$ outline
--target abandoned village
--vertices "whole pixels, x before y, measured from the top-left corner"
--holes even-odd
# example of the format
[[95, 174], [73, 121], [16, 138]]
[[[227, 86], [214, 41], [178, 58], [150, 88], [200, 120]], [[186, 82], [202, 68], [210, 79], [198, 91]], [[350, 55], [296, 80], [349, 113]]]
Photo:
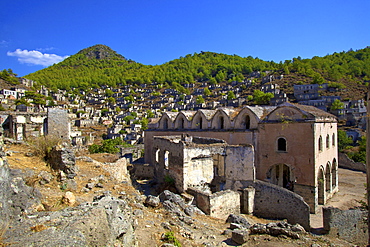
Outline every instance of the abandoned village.
[[[104, 93], [106, 89], [97, 89], [81, 98], [69, 97], [67, 91], [50, 92], [43, 86], [38, 93], [49, 96], [56, 106], [44, 108], [21, 105], [11, 105], [12, 101], [23, 96], [26, 88], [32, 81], [21, 78], [22, 84], [18, 88], [1, 89], [1, 103], [8, 106], [7, 111], [0, 112], [0, 118], [5, 138], [21, 142], [31, 137], [50, 135], [63, 139], [78, 150], [94, 143], [94, 133], [85, 130], [99, 125], [104, 127], [108, 139], [120, 138], [133, 145], [129, 148], [121, 147], [120, 156], [125, 158], [133, 178], [153, 180], [158, 186], [171, 180], [175, 191], [180, 194], [186, 194], [194, 199], [193, 203], [206, 214], [216, 218], [225, 219], [231, 214], [248, 214], [266, 218], [285, 219], [291, 224], [299, 224], [307, 231], [311, 231], [310, 214], [316, 214], [339, 189], [338, 166], [364, 171], [364, 165], [352, 163], [338, 153], [337, 129], [339, 120], [346, 122], [350, 127], [346, 133], [354, 140], [360, 138], [366, 128], [366, 108], [363, 100], [345, 102], [345, 108], [338, 110], [329, 110], [331, 105], [338, 97], [320, 96], [319, 92], [330, 88], [313, 84], [294, 86], [294, 95], [299, 103], [290, 103], [285, 95], [273, 81], [280, 79], [272, 76], [266, 76], [261, 91], [274, 93], [275, 97], [271, 99], [270, 105], [245, 105], [243, 99], [229, 100], [225, 98], [222, 102], [198, 103], [194, 100], [196, 94], [204, 92], [202, 88], [198, 89], [184, 101], [185, 105], [175, 104], [180, 95], [175, 90], [166, 90], [160, 100], [150, 106], [153, 113], [145, 130], [136, 120], [148, 116], [147, 110], [142, 107], [139, 99], [135, 105], [124, 98], [131, 92], [129, 85], [113, 92], [113, 96], [116, 100], [114, 105], [109, 104]], [[324, 214], [324, 228], [329, 233], [331, 228], [343, 235], [363, 236], [364, 223], [360, 224], [364, 216], [364, 212], [352, 214], [344, 211], [339, 213], [332, 208], [326, 208]], [[127, 120], [128, 113], [113, 112], [116, 106], [136, 113], [134, 118]], [[241, 85], [249, 83], [245, 82], [223, 89], [225, 92], [231, 90], [238, 96]], [[154, 92], [143, 86], [142, 93], [149, 96]], [[108, 111], [100, 111], [97, 106], [106, 106]], [[335, 221], [343, 218], [347, 220], [339, 225]], [[69, 103], [60, 106], [61, 101]]]

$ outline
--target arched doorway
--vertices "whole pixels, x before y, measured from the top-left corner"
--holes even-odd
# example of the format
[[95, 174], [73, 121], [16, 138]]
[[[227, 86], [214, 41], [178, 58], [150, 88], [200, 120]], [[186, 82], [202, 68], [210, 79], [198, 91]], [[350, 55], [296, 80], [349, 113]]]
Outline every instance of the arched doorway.
[[338, 172], [337, 163], [336, 159], [333, 160], [332, 169], [332, 189], [334, 190], [337, 186], [337, 182]]
[[245, 120], [245, 127], [246, 129], [250, 129], [250, 116], [248, 115], [246, 115]]
[[221, 116], [219, 118], [219, 129], [224, 129], [224, 118], [225, 117]]
[[317, 176], [318, 182], [318, 204], [323, 205], [325, 204], [325, 192], [324, 175], [324, 171], [323, 167], [320, 167], [318, 174], [318, 178]]
[[295, 178], [292, 170], [291, 167], [285, 164], [277, 164], [272, 166], [269, 170], [267, 174], [267, 179], [268, 179], [270, 183], [275, 184], [290, 190], [294, 191], [294, 186]]
[[332, 170], [331, 172], [330, 162], [328, 162], [326, 166], [325, 179], [325, 184], [326, 190], [327, 192], [331, 192], [332, 178], [331, 174]]

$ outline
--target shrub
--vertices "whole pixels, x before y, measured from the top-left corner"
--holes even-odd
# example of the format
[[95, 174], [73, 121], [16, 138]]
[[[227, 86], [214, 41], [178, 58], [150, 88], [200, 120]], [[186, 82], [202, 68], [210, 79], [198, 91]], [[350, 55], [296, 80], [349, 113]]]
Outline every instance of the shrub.
[[165, 233], [163, 240], [174, 245], [174, 246], [181, 247], [181, 243], [178, 241], [174, 235], [174, 232], [170, 231], [170, 232]]
[[33, 154], [40, 157], [45, 158], [52, 148], [57, 145], [62, 143], [63, 139], [60, 138], [55, 136], [47, 135], [48, 136], [44, 136], [36, 137], [28, 139], [28, 143], [30, 147]]

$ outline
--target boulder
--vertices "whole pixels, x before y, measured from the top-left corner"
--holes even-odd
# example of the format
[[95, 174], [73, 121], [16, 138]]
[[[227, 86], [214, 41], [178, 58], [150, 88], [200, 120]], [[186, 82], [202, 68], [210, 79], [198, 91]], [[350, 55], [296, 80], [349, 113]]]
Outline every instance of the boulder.
[[147, 206], [158, 207], [160, 203], [160, 201], [159, 197], [154, 196], [150, 195], [146, 198], [145, 203]]
[[241, 245], [247, 242], [249, 237], [249, 231], [247, 230], [243, 230], [237, 229], [232, 232], [232, 241], [234, 241], [236, 243]]
[[52, 169], [57, 170], [63, 171], [69, 179], [73, 179], [77, 174], [78, 169], [76, 165], [76, 159], [74, 151], [66, 145], [58, 145], [54, 147], [53, 147], [47, 156], [47, 160], [50, 165]]
[[240, 225], [244, 227], [245, 228], [249, 228], [251, 225], [245, 218], [240, 215], [232, 214], [230, 214], [227, 219], [226, 222], [229, 223], [235, 223]]

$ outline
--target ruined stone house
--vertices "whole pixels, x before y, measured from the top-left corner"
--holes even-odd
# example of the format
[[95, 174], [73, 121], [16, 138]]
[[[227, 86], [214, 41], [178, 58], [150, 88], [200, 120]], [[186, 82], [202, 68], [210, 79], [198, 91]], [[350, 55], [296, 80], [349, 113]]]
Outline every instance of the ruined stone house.
[[[162, 180], [166, 174], [176, 177], [178, 190], [186, 190], [187, 186], [203, 182], [212, 184], [215, 190], [230, 189], [237, 190], [247, 186], [245, 181], [256, 179], [269, 182], [289, 189], [302, 196], [310, 207], [310, 211], [314, 213], [320, 204], [324, 204], [338, 189], [337, 119], [332, 115], [314, 107], [287, 103], [276, 106], [248, 106], [241, 108], [220, 108], [216, 110], [207, 110], [172, 112], [165, 112], [161, 118], [149, 124], [145, 134], [145, 161], [155, 167], [156, 175]], [[225, 143], [214, 143], [207, 145], [199, 143], [197, 148], [186, 147], [186, 141], [162, 138], [158, 136], [180, 136], [187, 135], [195, 137], [222, 139]], [[227, 153], [236, 145], [240, 145], [241, 153]], [[170, 163], [174, 158], [178, 159], [171, 170]]]
[[4, 136], [12, 138], [16, 140], [24, 140], [31, 137], [36, 137], [46, 135], [48, 134], [60, 138], [65, 139], [69, 139], [71, 136], [71, 131], [70, 120], [67, 111], [62, 109], [54, 108], [48, 108], [48, 113], [40, 112], [8, 112], [0, 117], [0, 121], [4, 130]]

